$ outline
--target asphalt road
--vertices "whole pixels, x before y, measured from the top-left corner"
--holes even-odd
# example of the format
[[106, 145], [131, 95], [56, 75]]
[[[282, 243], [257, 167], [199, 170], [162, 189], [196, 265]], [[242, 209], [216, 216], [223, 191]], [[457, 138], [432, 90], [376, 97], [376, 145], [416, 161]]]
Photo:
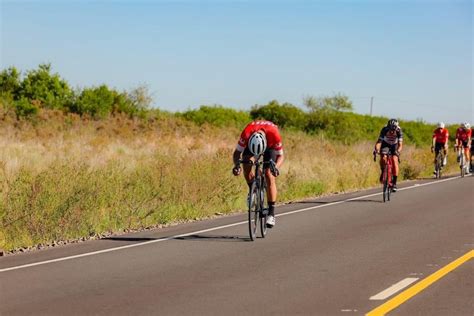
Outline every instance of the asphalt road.
[[[266, 238], [252, 242], [248, 239], [245, 214], [175, 226], [165, 229], [66, 246], [32, 253], [0, 257], [0, 315], [362, 315], [393, 303], [389, 315], [474, 315], [474, 206], [474, 177], [441, 181], [428, 180], [404, 183], [389, 203], [383, 203], [378, 189], [329, 197], [277, 207], [277, 222]], [[411, 283], [387, 294], [383, 292], [399, 282]], [[413, 288], [431, 280], [430, 284], [415, 294]], [[467, 259], [453, 268], [453, 262], [470, 255]]]

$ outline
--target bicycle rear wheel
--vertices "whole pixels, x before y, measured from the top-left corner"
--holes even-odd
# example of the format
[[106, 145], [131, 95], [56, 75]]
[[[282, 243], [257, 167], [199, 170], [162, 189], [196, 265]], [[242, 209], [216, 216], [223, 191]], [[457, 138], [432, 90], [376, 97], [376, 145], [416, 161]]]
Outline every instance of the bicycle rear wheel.
[[389, 171], [389, 167], [387, 164], [384, 169], [383, 182], [383, 202], [390, 201], [390, 191], [391, 189], [390, 185], [390, 181], [389, 177], [391, 176]]
[[443, 162], [444, 157], [443, 156], [441, 152], [438, 152], [436, 158], [435, 175], [437, 179], [441, 178], [441, 169]]
[[249, 202], [248, 217], [248, 221], [249, 235], [251, 240], [253, 241], [256, 239], [257, 229], [259, 225], [260, 216], [259, 211], [259, 204], [258, 189], [255, 182], [254, 182], [251, 187], [250, 191]]
[[263, 182], [262, 187], [260, 191], [260, 211], [261, 209], [260, 218], [260, 233], [262, 238], [265, 238], [266, 234], [267, 234], [268, 228], [266, 225], [266, 223], [268, 215], [268, 208], [264, 208], [267, 206], [268, 207], [267, 197], [266, 192], [266, 182]]

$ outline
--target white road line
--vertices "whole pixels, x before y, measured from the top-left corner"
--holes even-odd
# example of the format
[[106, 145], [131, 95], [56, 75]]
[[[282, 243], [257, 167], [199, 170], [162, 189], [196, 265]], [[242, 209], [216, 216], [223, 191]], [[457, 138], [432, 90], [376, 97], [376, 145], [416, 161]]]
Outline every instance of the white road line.
[[387, 298], [405, 288], [420, 279], [418, 278], [407, 278], [395, 284], [383, 291], [371, 297], [370, 296], [370, 300], [383, 300]]
[[[0, 269], [0, 273], [15, 270], [58, 262], [95, 255], [105, 253], [152, 244], [167, 241], [174, 239], [217, 230], [249, 223], [247, 220], [231, 224], [215, 227], [208, 229], [202, 230], [174, 236], [162, 238], [135, 244], [122, 246], [76, 255], [64, 257], [22, 265]], [[278, 217], [304, 212], [324, 207], [327, 207], [355, 200], [363, 199], [369, 197], [380, 195], [381, 192], [348, 199], [315, 206], [276, 215]], [[459, 176], [440, 180], [399, 189], [399, 191], [416, 188], [423, 186], [445, 182], [460, 178]]]

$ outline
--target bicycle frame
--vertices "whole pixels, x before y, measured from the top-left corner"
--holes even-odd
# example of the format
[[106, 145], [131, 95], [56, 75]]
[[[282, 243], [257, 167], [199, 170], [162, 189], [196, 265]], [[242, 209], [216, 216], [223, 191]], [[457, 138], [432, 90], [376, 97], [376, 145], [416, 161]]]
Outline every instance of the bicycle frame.
[[257, 228], [260, 227], [260, 234], [263, 239], [265, 237], [267, 232], [266, 221], [268, 213], [268, 208], [265, 208], [266, 192], [267, 187], [264, 172], [265, 168], [263, 166], [264, 162], [260, 160], [262, 156], [261, 155], [257, 157], [256, 156], [254, 161], [250, 160], [246, 161], [240, 161], [240, 163], [247, 164], [251, 164], [254, 170], [254, 176], [249, 191], [248, 209], [249, 229], [249, 236], [252, 241], [256, 239]]
[[435, 161], [435, 174], [436, 178], [441, 178], [441, 170], [443, 163], [445, 157], [444, 150], [440, 149], [436, 154]]
[[457, 155], [459, 158], [459, 163], [461, 175], [461, 177], [464, 177], [466, 171], [465, 170], [465, 161], [467, 157], [465, 157], [464, 146], [463, 148], [462, 144], [457, 147]]
[[[382, 159], [383, 163], [382, 179], [383, 189], [383, 202], [390, 201], [390, 197], [393, 186], [392, 179], [394, 165], [393, 158], [393, 154], [389, 153], [388, 154], [380, 153], [380, 159]], [[374, 154], [374, 161], [375, 159], [375, 152]]]

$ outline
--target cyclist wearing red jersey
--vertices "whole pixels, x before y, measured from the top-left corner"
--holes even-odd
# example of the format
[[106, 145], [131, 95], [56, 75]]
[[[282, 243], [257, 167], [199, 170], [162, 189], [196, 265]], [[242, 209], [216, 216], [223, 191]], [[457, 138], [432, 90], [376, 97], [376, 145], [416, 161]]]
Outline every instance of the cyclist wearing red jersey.
[[[265, 175], [268, 186], [267, 196], [269, 212], [266, 225], [272, 228], [275, 224], [274, 210], [277, 197], [277, 190], [275, 178], [279, 175], [279, 169], [282, 164], [284, 159], [281, 138], [277, 125], [269, 121], [259, 120], [248, 124], [242, 132], [233, 156], [234, 167], [232, 171], [235, 176], [240, 175], [241, 171], [239, 160], [241, 156], [243, 160], [255, 160], [254, 156], [264, 155], [264, 162], [272, 159], [276, 165], [276, 169], [274, 174], [271, 173], [270, 168], [266, 168], [267, 164], [264, 163]], [[244, 177], [250, 186], [254, 176], [252, 173], [252, 166], [247, 164], [243, 164]]]
[[[457, 130], [456, 134], [455, 147], [456, 151], [459, 148], [463, 148], [463, 152], [466, 159], [469, 163], [465, 165], [468, 173], [469, 172], [470, 160], [470, 152], [472, 132], [470, 127], [470, 123], [465, 122], [461, 124], [461, 125]], [[461, 157], [458, 157], [458, 162], [460, 158]]]
[[383, 127], [381, 131], [378, 139], [376, 143], [374, 152], [378, 154], [382, 153], [382, 159], [380, 159], [380, 164], [381, 172], [380, 181], [382, 181], [382, 177], [383, 171], [387, 158], [387, 154], [390, 153], [393, 155], [393, 164], [394, 168], [392, 182], [393, 184], [392, 191], [395, 192], [397, 191], [397, 180], [399, 172], [399, 156], [403, 146], [403, 134], [398, 122], [396, 119], [390, 119], [385, 127]]
[[473, 129], [472, 127], [471, 130], [471, 139], [470, 156], [470, 162], [471, 160], [470, 169], [471, 174], [474, 170], [473, 165], [474, 162], [472, 158], [474, 155], [474, 142], [473, 131], [472, 133]]
[[[444, 156], [443, 163], [443, 167], [446, 165], [447, 161], [447, 153], [448, 145], [449, 131], [445, 128], [445, 124], [443, 122], [439, 122], [437, 126], [437, 130], [436, 128], [433, 133], [432, 140], [431, 152], [435, 152], [435, 160], [434, 158], [435, 169], [436, 169], [436, 157], [441, 149], [442, 151], [443, 149]], [[436, 174], [436, 170], [434, 172], [434, 174]]]

